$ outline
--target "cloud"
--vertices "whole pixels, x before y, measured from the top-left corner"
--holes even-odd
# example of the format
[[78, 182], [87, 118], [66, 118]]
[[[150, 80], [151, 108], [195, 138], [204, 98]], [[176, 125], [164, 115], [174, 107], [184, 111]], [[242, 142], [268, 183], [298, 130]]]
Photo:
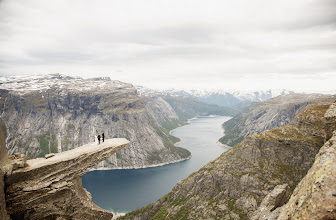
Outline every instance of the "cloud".
[[[332, 0], [251, 0], [215, 0], [211, 1], [199, 0], [168, 1], [160, 0], [118, 0], [114, 1], [64, 0], [53, 1], [37, 0], [1, 0], [0, 5], [0, 74], [7, 75], [30, 73], [43, 73], [58, 72], [86, 77], [93, 74], [109, 76], [114, 79], [160, 87], [169, 87], [178, 80], [181, 87], [205, 87], [233, 85], [239, 87], [244, 80], [258, 79], [268, 86], [287, 86], [286, 80], [299, 76], [303, 86], [310, 87], [312, 79], [336, 80], [335, 54], [336, 46], [336, 2]], [[263, 84], [250, 83], [243, 86], [256, 87]], [[321, 77], [327, 75], [328, 79]]]

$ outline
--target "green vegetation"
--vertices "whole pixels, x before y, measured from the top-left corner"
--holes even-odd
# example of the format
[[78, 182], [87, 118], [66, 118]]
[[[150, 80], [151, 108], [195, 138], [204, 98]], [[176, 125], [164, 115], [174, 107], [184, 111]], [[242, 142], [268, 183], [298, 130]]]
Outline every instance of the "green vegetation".
[[7, 136], [7, 129], [4, 123], [2, 122], [0, 122], [1, 129], [3, 133], [4, 137], [4, 140], [6, 140]]
[[231, 197], [227, 197], [226, 203], [228, 208], [231, 212], [233, 212], [239, 215], [240, 219], [248, 219], [247, 214], [245, 214], [242, 210], [238, 208], [235, 204], [237, 200], [237, 198]]
[[71, 124], [68, 124], [66, 127], [66, 131], [75, 130], [75, 125]]
[[50, 131], [49, 131], [44, 134], [45, 135], [37, 136], [36, 138], [38, 141], [40, 145], [40, 148], [42, 152], [37, 156], [39, 157], [43, 157], [47, 154], [52, 153], [57, 153], [58, 151], [56, 139], [56, 136], [51, 134]]
[[158, 211], [151, 219], [154, 220], [163, 220], [167, 219], [167, 218], [169, 214], [165, 208], [163, 207], [161, 207]]
[[169, 103], [182, 121], [186, 121], [191, 118], [202, 115], [214, 115], [233, 116], [237, 114], [237, 110], [229, 107], [218, 106], [216, 105], [211, 105], [197, 100], [197, 99], [190, 97], [180, 97], [168, 96], [164, 96], [163, 99]]
[[162, 161], [161, 157], [159, 156], [162, 154], [161, 151], [154, 151], [152, 152], [147, 152], [148, 156], [147, 157], [147, 161], [152, 164], [155, 163], [161, 163]]
[[117, 152], [116, 153], [116, 157], [117, 159], [121, 159], [121, 156], [119, 151]]
[[230, 146], [234, 146], [242, 141], [245, 137], [240, 135], [242, 134], [240, 133], [242, 128], [240, 127], [239, 126], [244, 124], [247, 119], [248, 118], [241, 116], [243, 115], [238, 115], [227, 121], [223, 123], [222, 127], [224, 128], [225, 132], [225, 136], [224, 136], [218, 140], [222, 143]]
[[[164, 127], [160, 127], [155, 124], [156, 123], [151, 122], [152, 127], [156, 130], [157, 134], [161, 137], [164, 145], [171, 153], [177, 153], [182, 158], [186, 158], [190, 156], [191, 155], [190, 151], [187, 150], [183, 148], [174, 146], [174, 144], [181, 140], [180, 139], [171, 135], [170, 134], [170, 129], [174, 129], [177, 128], [174, 126], [180, 126], [180, 121], [178, 120], [173, 120], [169, 121], [166, 121]], [[148, 160], [150, 162], [158, 161], [162, 161], [161, 157], [155, 153], [151, 152], [149, 155]], [[160, 153], [162, 152], [157, 152]]]

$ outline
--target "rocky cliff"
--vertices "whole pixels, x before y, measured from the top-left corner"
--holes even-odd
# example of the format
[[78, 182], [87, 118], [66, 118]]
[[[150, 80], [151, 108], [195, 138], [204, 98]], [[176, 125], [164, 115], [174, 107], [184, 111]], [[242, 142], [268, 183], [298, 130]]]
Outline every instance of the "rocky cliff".
[[108, 78], [100, 78], [86, 79], [70, 77], [57, 74], [36, 77], [0, 78], [0, 102], [1, 116], [7, 128], [6, 141], [8, 154], [23, 153], [32, 158], [41, 157], [49, 153], [61, 152], [72, 149], [92, 141], [96, 133], [104, 131], [106, 138], [127, 138], [132, 142], [124, 149], [96, 166], [97, 169], [132, 168], [154, 166], [184, 160], [190, 157], [190, 152], [173, 144], [179, 140], [170, 135], [168, 131], [185, 123], [186, 119], [177, 113], [181, 111], [189, 112], [188, 117], [194, 117], [198, 115], [216, 113], [220, 109], [222, 114], [226, 113], [225, 107], [212, 106], [199, 102], [191, 107], [183, 100], [174, 105], [175, 109], [163, 98], [156, 96], [141, 96], [132, 85], [118, 81], [113, 81]]
[[287, 95], [282, 95], [264, 102], [259, 102], [253, 103], [248, 106], [241, 112], [230, 120], [224, 123], [223, 127], [225, 131], [225, 136], [220, 139], [220, 142], [227, 145], [232, 146], [240, 142], [246, 137], [252, 134], [257, 134], [267, 130], [279, 127], [288, 123], [295, 119], [296, 115], [303, 111], [307, 105], [317, 103], [329, 103], [336, 98], [336, 96], [316, 94], [291, 94]]
[[49, 155], [45, 158], [39, 158], [26, 161], [25, 155], [17, 153], [11, 156], [9, 162], [0, 168], [5, 171], [5, 190], [7, 211], [11, 219], [72, 219], [111, 219], [113, 214], [96, 206], [91, 200], [90, 194], [82, 187], [81, 176], [99, 162], [109, 157], [126, 146], [130, 142], [125, 139], [109, 139], [99, 145], [95, 145], [92, 143], [67, 151], [61, 153]]
[[242, 142], [202, 168], [177, 184], [172, 191], [151, 205], [127, 214], [123, 219], [224, 219], [251, 219], [264, 198], [277, 186], [286, 184], [284, 193], [278, 187], [268, 201], [272, 201], [270, 211], [285, 203], [291, 193], [313, 164], [316, 155], [324, 143], [326, 138], [335, 127], [336, 123], [329, 117], [324, 117], [331, 103], [326, 104], [324, 100], [321, 104], [308, 106], [291, 123], [278, 128], [245, 138]]
[[[5, 188], [4, 177], [4, 173], [2, 169], [1, 169], [8, 161], [6, 150], [5, 141], [5, 135], [3, 129], [5, 127], [1, 126], [0, 129], [0, 219], [6, 220], [9, 219], [6, 208], [5, 194], [4, 192]], [[1, 124], [2, 124], [1, 120], [0, 123]]]
[[184, 149], [173, 146], [175, 139], [162, 129], [162, 124], [174, 122], [177, 127], [179, 122], [174, 110], [163, 100], [155, 97], [140, 97], [132, 85], [103, 78], [90, 79], [88, 80], [63, 76], [58, 74], [35, 78], [2, 79], [0, 95], [1, 116], [7, 128], [6, 140], [8, 153], [23, 153], [32, 158], [42, 157], [46, 154], [66, 151], [92, 141], [95, 134], [104, 131], [106, 138], [113, 138], [124, 137], [132, 141], [129, 146], [103, 162], [99, 163], [98, 168], [114, 168], [143, 167], [163, 163], [178, 161], [190, 157], [190, 152]]

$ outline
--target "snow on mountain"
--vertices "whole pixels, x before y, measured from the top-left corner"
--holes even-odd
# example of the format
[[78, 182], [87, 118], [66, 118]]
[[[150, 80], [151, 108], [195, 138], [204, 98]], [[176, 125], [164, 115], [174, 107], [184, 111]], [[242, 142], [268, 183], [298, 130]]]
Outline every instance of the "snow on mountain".
[[136, 86], [136, 88], [140, 94], [147, 95], [151, 94], [164, 95], [187, 96], [191, 96], [195, 97], [200, 100], [209, 104], [215, 104], [221, 106], [234, 106], [240, 103], [247, 102], [254, 102], [265, 101], [271, 98], [276, 97], [280, 95], [284, 95], [294, 93], [293, 91], [283, 90], [250, 91], [228, 90], [178, 90], [174, 89], [166, 90], [154, 90], [141, 86]]
[[57, 74], [39, 75], [34, 75], [28, 76], [28, 75], [9, 77], [0, 77], [0, 89], [12, 90], [20, 94], [24, 94], [31, 91], [45, 90], [53, 88], [62, 89], [66, 89], [76, 91], [102, 91], [123, 88], [125, 89], [134, 87], [130, 84], [123, 83], [119, 81], [113, 81], [108, 77], [100, 77], [85, 79], [78, 77], [72, 77], [63, 75], [56, 73]]

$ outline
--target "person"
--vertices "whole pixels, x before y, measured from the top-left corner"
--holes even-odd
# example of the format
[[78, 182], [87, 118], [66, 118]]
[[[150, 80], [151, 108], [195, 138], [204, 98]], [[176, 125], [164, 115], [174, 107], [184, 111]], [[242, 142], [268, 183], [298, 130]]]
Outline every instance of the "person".
[[98, 144], [100, 144], [100, 140], [101, 138], [100, 134], [98, 134]]
[[102, 132], [102, 142], [104, 142], [104, 132]]
[[96, 133], [95, 138], [95, 144], [98, 145], [98, 135]]

